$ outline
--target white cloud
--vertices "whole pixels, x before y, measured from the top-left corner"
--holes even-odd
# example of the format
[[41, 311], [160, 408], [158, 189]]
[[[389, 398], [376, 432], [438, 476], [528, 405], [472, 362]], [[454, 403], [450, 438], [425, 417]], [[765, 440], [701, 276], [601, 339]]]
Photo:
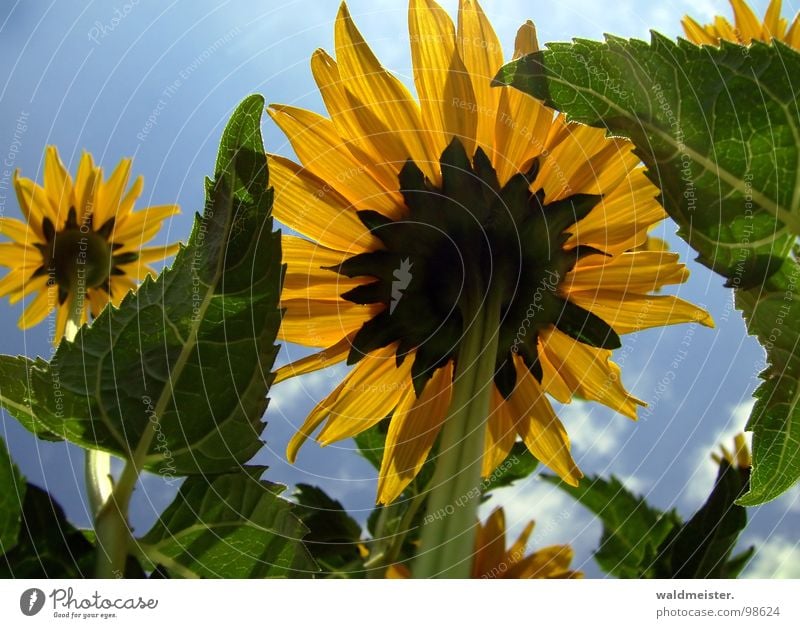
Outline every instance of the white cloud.
[[781, 502], [789, 512], [800, 513], [800, 485], [796, 485], [779, 498]]
[[568, 405], [561, 405], [556, 412], [564, 424], [570, 436], [573, 448], [573, 454], [580, 466], [595, 470], [605, 467], [616, 467], [621, 460], [626, 443], [633, 436], [636, 426], [632, 421], [595, 403], [575, 401]]
[[270, 391], [270, 404], [269, 409], [271, 413], [279, 413], [285, 416], [287, 412], [293, 411], [300, 407], [311, 407], [332, 391], [344, 376], [346, 369], [340, 366], [335, 366], [302, 376], [290, 378], [274, 386]]
[[654, 482], [648, 478], [631, 474], [626, 474], [616, 473], [614, 474], [628, 491], [637, 495], [644, 495], [651, 489]]
[[800, 542], [790, 540], [783, 537], [775, 537], [768, 540], [764, 540], [756, 543], [756, 553], [743, 574], [746, 578], [766, 578], [770, 579], [793, 578], [800, 578]]

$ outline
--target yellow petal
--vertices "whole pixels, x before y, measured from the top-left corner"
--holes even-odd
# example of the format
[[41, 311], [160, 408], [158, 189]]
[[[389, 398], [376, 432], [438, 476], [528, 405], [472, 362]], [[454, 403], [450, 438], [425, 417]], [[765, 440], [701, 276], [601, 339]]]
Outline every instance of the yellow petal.
[[47, 276], [30, 277], [28, 273], [16, 272], [11, 271], [0, 282], [0, 297], [9, 296], [9, 302], [13, 304], [17, 303], [29, 294], [40, 291], [45, 289], [49, 280]]
[[454, 25], [446, 11], [432, 0], [409, 0], [409, 27], [414, 78], [429, 136], [437, 158], [454, 137], [460, 139], [468, 155], [474, 154], [478, 115], [478, 104], [468, 72], [457, 50]]
[[651, 328], [689, 322], [697, 322], [708, 327], [714, 327], [713, 319], [706, 311], [680, 298], [669, 295], [645, 295], [633, 294], [620, 291], [600, 290], [594, 292], [571, 292], [568, 297], [571, 301], [595, 314], [611, 325], [617, 333], [624, 334]]
[[524, 556], [525, 551], [530, 537], [534, 529], [535, 525], [535, 521], [530, 521], [523, 530], [518, 538], [509, 549], [508, 552], [509, 561], [513, 564], [520, 562]]
[[0, 265], [18, 270], [29, 269], [33, 272], [37, 268], [42, 265], [43, 261], [41, 252], [30, 246], [23, 245], [16, 242], [7, 242], [5, 243], [0, 243]]
[[49, 218], [56, 227], [55, 213], [51, 200], [46, 191], [32, 180], [18, 176], [17, 170], [12, 178], [20, 208], [32, 233], [35, 233], [38, 240], [44, 241], [42, 225], [44, 218]]
[[682, 20], [682, 25], [686, 34], [687, 39], [697, 44], [718, 45], [718, 38], [708, 33], [706, 29], [689, 16], [685, 16]]
[[567, 229], [572, 234], [565, 245], [567, 249], [579, 244], [593, 247], [612, 254], [618, 254], [646, 243], [648, 231], [652, 225], [666, 218], [666, 213], [657, 200], [658, 191], [644, 175], [642, 170], [638, 170], [617, 187], [607, 193], [585, 218]]
[[738, 28], [736, 29], [724, 18], [720, 16], [716, 16], [712, 27], [718, 38], [737, 43], [745, 43], [739, 33]]
[[385, 579], [407, 579], [411, 578], [411, 573], [408, 567], [404, 565], [391, 565], [386, 569]]
[[138, 260], [129, 264], [117, 265], [116, 267], [118, 271], [138, 282], [142, 282], [148, 276], [156, 278], [157, 274], [153, 268], [139, 260]]
[[[451, 388], [453, 373], [452, 361], [436, 370], [428, 382], [419, 398], [415, 399], [413, 387], [406, 392], [411, 405], [397, 409], [393, 415], [388, 432], [379, 476], [378, 493], [378, 503], [388, 504], [395, 500], [420, 471], [448, 414], [452, 392]], [[406, 362], [412, 361], [413, 356], [406, 356]]]
[[501, 569], [506, 560], [505, 533], [506, 526], [503, 508], [499, 507], [494, 509], [487, 519], [484, 525], [478, 525], [478, 533], [476, 537], [475, 552], [475, 557], [473, 562], [472, 577], [477, 578], [494, 573], [493, 571]]
[[479, 145], [491, 156], [494, 145], [494, 131], [502, 90], [491, 87], [491, 82], [504, 62], [501, 44], [495, 32], [477, 0], [459, 0], [457, 40], [458, 52], [470, 77], [477, 104], [477, 125], [476, 138]]
[[371, 235], [359, 219], [352, 205], [330, 186], [285, 158], [269, 155], [270, 179], [275, 191], [273, 211], [276, 218], [288, 227], [328, 248], [348, 252], [352, 255], [381, 248], [380, 242]]
[[305, 168], [321, 180], [330, 183], [357, 210], [374, 210], [392, 218], [399, 218], [405, 210], [402, 198], [397, 191], [397, 182], [389, 193], [352, 154], [342, 140], [331, 121], [310, 111], [279, 105], [271, 105], [267, 112], [289, 139], [296, 154]]
[[117, 307], [127, 295], [129, 293], [136, 290], [137, 284], [134, 280], [126, 276], [114, 276], [111, 280], [111, 302]]
[[594, 348], [577, 341], [556, 329], [553, 328], [542, 333], [541, 338], [545, 353], [568, 387], [576, 394], [586, 399], [597, 401], [633, 419], [637, 418], [637, 407], [647, 405], [628, 393], [622, 384], [620, 368], [610, 360], [612, 351]]
[[358, 329], [385, 308], [382, 304], [365, 306], [343, 301], [336, 302], [299, 299], [290, 299], [281, 302], [281, 307], [286, 309], [279, 333], [279, 339], [312, 347], [326, 347], [331, 346]]
[[437, 180], [434, 166], [439, 155], [433, 153], [425, 141], [418, 105], [402, 82], [384, 69], [367, 44], [353, 22], [344, 2], [335, 21], [335, 46], [338, 65], [344, 89], [352, 94], [363, 108], [353, 112], [359, 117], [362, 128], [368, 132], [381, 132], [382, 136], [373, 138], [376, 147], [380, 147], [380, 153], [384, 158], [397, 163], [399, 169], [409, 157], [433, 180]]
[[561, 403], [566, 404], [570, 403], [572, 398], [573, 392], [567, 385], [563, 378], [553, 363], [549, 360], [542, 344], [541, 335], [537, 343], [538, 357], [543, 370], [542, 386], [543, 390]]
[[95, 229], [102, 227], [109, 218], [118, 218], [122, 199], [129, 180], [132, 162], [130, 158], [124, 158], [119, 163], [114, 171], [107, 181], [99, 184], [96, 202], [93, 212], [93, 224]]
[[47, 316], [50, 311], [55, 308], [58, 302], [57, 295], [57, 288], [45, 288], [39, 291], [29, 304], [18, 321], [18, 325], [20, 329], [28, 329], [42, 322]]
[[110, 300], [108, 293], [101, 289], [90, 289], [86, 291], [89, 303], [89, 308], [93, 318], [97, 318], [105, 307], [106, 307]]
[[503, 87], [498, 89], [501, 93], [498, 113], [495, 129], [495, 149], [493, 161], [501, 185], [505, 185], [512, 176], [530, 169], [532, 159], [542, 154], [552, 125], [554, 112], [532, 97], [516, 89]]
[[585, 257], [578, 262], [572, 271], [568, 273], [560, 287], [567, 295], [572, 291], [590, 291], [595, 289], [627, 291], [642, 293], [648, 293], [659, 289], [666, 285], [684, 283], [688, 278], [689, 272], [683, 264], [678, 263], [679, 256], [675, 253], [652, 251], [626, 252], [612, 257], [593, 255]]
[[769, 41], [773, 38], [779, 39], [783, 39], [786, 26], [786, 21], [781, 19], [781, 14], [782, 4], [781, 0], [771, 0], [766, 11], [762, 31], [762, 36], [765, 41]]
[[[95, 206], [95, 196], [102, 180], [102, 169], [95, 167], [91, 153], [84, 152], [79, 165], [78, 171], [75, 178], [74, 195], [76, 217], [79, 224], [82, 224], [85, 216], [93, 210]], [[59, 216], [60, 221], [65, 221], [68, 216]]]
[[534, 23], [529, 20], [518, 29], [515, 40], [515, 49], [513, 58], [517, 59], [521, 57], [538, 51], [539, 47], [538, 40]]
[[787, 32], [785, 39], [786, 43], [796, 49], [800, 49], [800, 13], [794, 18], [791, 26]]
[[509, 413], [506, 405], [502, 403], [503, 399], [497, 388], [493, 386], [492, 395], [492, 411], [487, 420], [485, 432], [484, 447], [484, 453], [482, 463], [482, 477], [489, 477], [492, 473], [507, 457], [510, 453], [517, 436], [514, 418]]
[[62, 221], [67, 217], [69, 209], [75, 202], [73, 194], [73, 188], [72, 179], [62, 162], [55, 146], [48, 146], [45, 154], [44, 177], [44, 187], [51, 200], [53, 214], [49, 216], [56, 227], [60, 227], [59, 217]]
[[289, 462], [294, 463], [300, 448], [313, 434], [318, 427], [328, 416], [330, 412], [330, 408], [335, 402], [338, 396], [346, 385], [347, 379], [345, 378], [331, 393], [314, 407], [302, 425], [287, 445], [286, 455]]
[[564, 116], [558, 116], [554, 122], [547, 140], [547, 156], [541, 160], [541, 168], [532, 189], [544, 189], [545, 201], [549, 203], [577, 194], [604, 194], [622, 183], [636, 168], [640, 161], [633, 153], [632, 146], [627, 140], [606, 137], [603, 130], [577, 124], [567, 123]]
[[125, 195], [120, 203], [118, 212], [117, 213], [117, 218], [120, 222], [129, 214], [132, 212], [135, 202], [141, 194], [144, 186], [144, 179], [140, 174], [136, 179], [133, 184]]
[[143, 248], [139, 250], [139, 261], [145, 264], [162, 260], [176, 255], [180, 249], [180, 243], [173, 243], [173, 244]]
[[65, 335], [66, 325], [70, 314], [69, 309], [69, 304], [65, 303], [57, 308], [56, 319], [56, 326], [55, 333], [52, 338], [53, 345], [57, 347]]
[[374, 281], [374, 279], [365, 277], [351, 279], [328, 268], [338, 265], [351, 256], [343, 252], [331, 250], [303, 239], [291, 236], [283, 236], [282, 241], [283, 262], [287, 265], [283, 286], [282, 299], [286, 300], [293, 299], [340, 300], [342, 294], [360, 285]]
[[762, 31], [762, 25], [752, 10], [744, 0], [731, 0], [731, 4], [734, 12], [736, 25], [743, 43], [748, 44], [754, 39], [760, 38]]
[[512, 416], [516, 418], [517, 430], [528, 448], [535, 457], [558, 474], [564, 481], [573, 486], [577, 486], [578, 481], [583, 475], [570, 455], [570, 444], [566, 431], [554, 412], [539, 385], [517, 355], [513, 357], [517, 362], [517, 386], [505, 402]]
[[318, 436], [318, 440], [322, 446], [351, 437], [373, 426], [388, 416], [398, 405], [403, 395], [407, 394], [412, 387], [412, 383], [410, 375], [412, 360], [406, 359], [401, 366], [397, 367], [395, 358], [396, 346], [389, 347], [377, 350], [364, 357], [357, 367], [345, 378], [346, 384], [330, 409], [330, 418]]
[[[381, 151], [383, 136], [388, 130], [375, 117], [366, 115], [366, 106], [344, 88], [338, 65], [324, 50], [317, 50], [312, 56], [311, 67], [313, 75], [337, 132], [346, 143], [348, 148], [358, 160], [387, 189], [393, 189], [397, 186], [399, 169], [404, 165], [398, 162], [391, 162]], [[376, 135], [370, 132], [369, 125], [382, 127], [381, 133]]]
[[531, 579], [554, 578], [573, 577], [568, 569], [573, 558], [574, 552], [570, 546], [564, 545], [560, 546], [551, 546], [539, 550], [516, 565], [514, 570], [507, 577], [523, 579]]
[[162, 205], [148, 207], [134, 213], [122, 216], [120, 221], [115, 223], [111, 238], [112, 243], [122, 244], [120, 252], [132, 248], [137, 250], [145, 243], [152, 239], [162, 229], [163, 221], [181, 212], [177, 205]]
[[17, 293], [23, 288], [26, 282], [26, 275], [18, 270], [10, 270], [4, 277], [0, 278], [0, 298]]
[[305, 357], [277, 369], [273, 384], [276, 384], [289, 378], [324, 369], [328, 367], [341, 362], [346, 359], [350, 351], [353, 334], [344, 338], [337, 343], [321, 351]]

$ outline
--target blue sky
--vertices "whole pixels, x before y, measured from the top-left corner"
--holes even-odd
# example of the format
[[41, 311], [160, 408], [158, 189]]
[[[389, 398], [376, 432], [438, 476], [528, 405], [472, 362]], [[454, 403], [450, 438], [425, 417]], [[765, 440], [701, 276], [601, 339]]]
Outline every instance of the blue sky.
[[[307, 63], [318, 46], [331, 50], [337, 0], [262, 2], [235, 0], [74, 2], [59, 0], [51, 2], [4, 2], [0, 8], [0, 50], [5, 66], [0, 78], [0, 154], [29, 177], [40, 180], [44, 146], [55, 143], [73, 172], [82, 150], [89, 150], [108, 172], [122, 156], [134, 156], [134, 170], [145, 176], [145, 190], [139, 205], [178, 203], [184, 210], [161, 235], [163, 242], [187, 238], [193, 212], [202, 207], [203, 177], [211, 173], [219, 135], [233, 108], [247, 93], [260, 92], [270, 101], [324, 111]], [[675, 293], [707, 307], [717, 322], [716, 330], [687, 326], [650, 331], [627, 338], [618, 356], [627, 388], [652, 406], [637, 424], [593, 404], [575, 403], [559, 411], [573, 439], [577, 461], [587, 474], [616, 475], [660, 508], [676, 508], [686, 517], [703, 502], [716, 472], [708, 453], [744, 426], [764, 353], [747, 333], [720, 278], [692, 262], [692, 252], [673, 235], [675, 225], [665, 224], [662, 235], [671, 241], [692, 270], [692, 278]], [[363, 520], [373, 505], [376, 472], [355, 454], [349, 442], [322, 449], [309, 442], [293, 467], [284, 460], [284, 446], [313, 403], [334, 386], [344, 371], [337, 369], [277, 385], [267, 416], [266, 445], [255, 461], [271, 466], [267, 478], [283, 483], [308, 482], [322, 486]], [[646, 39], [650, 27], [676, 37], [685, 12], [705, 21], [715, 13], [731, 14], [727, 2], [619, 0], [610, 11], [607, 4], [586, 0], [551, 2], [485, 0], [484, 7], [505, 45], [510, 49], [517, 26], [529, 17], [537, 23], [540, 42], [567, 40], [572, 37], [600, 38], [604, 32]], [[532, 478], [496, 495], [496, 502], [506, 504], [508, 522], [516, 532], [531, 518], [538, 522], [531, 544], [574, 543], [577, 567], [598, 576], [590, 554], [600, 538], [600, 525], [561, 492]], [[82, 497], [83, 455], [74, 447], [37, 441], [4, 413], [0, 431], [28, 479], [54, 492], [76, 523], [89, 523]], [[750, 511], [752, 521], [742, 540], [762, 548], [746, 572], [752, 576], [800, 576], [800, 492], [795, 488], [780, 500]], [[357, 23], [383, 63], [411, 85], [404, 0], [355, 0], [348, 3]], [[46, 324], [23, 333], [15, 326], [21, 308], [0, 303], [0, 353], [49, 356]], [[148, 478], [135, 498], [134, 525], [143, 532], [175, 490], [158, 478]], [[274, 124], [264, 122], [267, 150], [291, 156], [291, 150]], [[14, 196], [0, 201], [0, 215], [19, 216]], [[688, 347], [689, 355], [677, 370], [669, 367], [680, 349]], [[15, 139], [16, 119], [25, 116], [27, 129]], [[797, 1], [785, 2], [784, 15], [795, 15]], [[456, 0], [442, 2], [454, 14]], [[752, 3], [762, 15], [766, 1]]]

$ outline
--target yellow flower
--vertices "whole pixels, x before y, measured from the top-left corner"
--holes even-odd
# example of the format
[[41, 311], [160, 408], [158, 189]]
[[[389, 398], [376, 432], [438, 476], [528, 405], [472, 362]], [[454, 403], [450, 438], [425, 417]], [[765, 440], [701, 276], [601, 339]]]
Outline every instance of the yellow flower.
[[689, 16], [685, 16], [682, 23], [688, 39], [694, 43], [718, 45], [721, 39], [748, 46], [754, 40], [770, 43], [774, 38], [796, 49], [800, 49], [800, 12], [796, 15], [790, 27], [787, 18], [781, 17], [782, 0], [771, 0], [764, 17], [763, 22], [758, 19], [747, 3], [742, 0], [730, 0], [735, 15], [735, 26], [722, 16], [716, 16], [713, 24], [701, 25]]
[[731, 466], [743, 470], [752, 468], [752, 460], [750, 450], [744, 433], [737, 433], [734, 438], [734, 446], [732, 451], [727, 449], [724, 445], [720, 445], [720, 454], [712, 453], [711, 457], [718, 465], [724, 460]]
[[[401, 81], [381, 66], [342, 5], [335, 23], [335, 60], [321, 49], [312, 56], [311, 69], [331, 118], [289, 106], [271, 105], [268, 112], [286, 134], [302, 165], [276, 155], [268, 156], [277, 218], [302, 236], [283, 236], [283, 249], [287, 270], [281, 304], [286, 310], [280, 334], [284, 340], [323, 350], [278, 371], [278, 381], [345, 361], [355, 366], [338, 387], [315, 407], [289, 445], [286, 455], [293, 462], [301, 445], [325, 421], [317, 439], [323, 446], [355, 435], [391, 415], [378, 488], [379, 502], [392, 502], [420, 470], [449, 411], [458, 346], [472, 320], [463, 305], [466, 299], [481, 300], [489, 288], [502, 291], [502, 320], [492, 396], [493, 401], [485, 435], [484, 477], [505, 459], [518, 435], [538, 459], [574, 486], [582, 475], [570, 454], [569, 438], [544, 393], [565, 404], [575, 396], [598, 401], [634, 419], [641, 402], [624, 390], [610, 350], [619, 346], [618, 334], [693, 320], [713, 326], [708, 313], [674, 296], [651, 294], [662, 286], [686, 281], [687, 271], [672, 252], [631, 250], [646, 243], [649, 228], [666, 217], [630, 143], [593, 128], [572, 124], [531, 97], [509, 88], [491, 88], [491, 80], [505, 60], [499, 42], [477, 1], [461, 0], [456, 28], [447, 13], [432, 0], [411, 0], [409, 14], [411, 49], [419, 105]], [[515, 57], [536, 50], [536, 33], [530, 21], [518, 31]]]
[[46, 148], [43, 186], [14, 174], [14, 185], [25, 222], [0, 216], [0, 233], [12, 240], [0, 244], [0, 264], [11, 269], [0, 281], [0, 297], [9, 296], [12, 304], [29, 295], [34, 295], [18, 323], [23, 330], [39, 323], [54, 309], [58, 309], [54, 339], [56, 345], [63, 336], [70, 310], [70, 300], [78, 291], [86, 294], [82, 310], [83, 323], [91, 315], [96, 317], [109, 301], [117, 305], [128, 291], [135, 288], [137, 281], [155, 272], [147, 265], [177, 252], [178, 244], [141, 248], [156, 236], [164, 220], [178, 212], [176, 205], [153, 206], [134, 213], [133, 207], [143, 188], [143, 180], [140, 176], [126, 192], [132, 161], [124, 158], [105, 182], [102, 169], [94, 165], [91, 155], [84, 152], [74, 181], [63, 165], [54, 146]]
[[[525, 557], [527, 544], [534, 527], [534, 522], [529, 522], [517, 540], [510, 548], [506, 547], [506, 528], [503, 508], [497, 508], [490, 515], [483, 526], [479, 522], [472, 568], [472, 579], [574, 579], [583, 577], [582, 572], [568, 569], [575, 553], [569, 545], [548, 546]], [[408, 568], [403, 565], [392, 565], [387, 571], [387, 578], [398, 579], [411, 577]]]

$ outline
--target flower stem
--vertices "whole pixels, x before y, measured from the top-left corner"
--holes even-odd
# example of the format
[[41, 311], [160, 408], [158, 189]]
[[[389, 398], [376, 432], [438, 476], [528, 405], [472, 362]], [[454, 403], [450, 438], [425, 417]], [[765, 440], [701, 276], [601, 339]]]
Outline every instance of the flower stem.
[[499, 290], [491, 290], [483, 304], [478, 297], [466, 302], [462, 310], [467, 328], [458, 353], [450, 411], [443, 427], [436, 467], [432, 481], [421, 539], [421, 551], [414, 564], [413, 573], [416, 578], [469, 578], [474, 548], [480, 492], [481, 472], [486, 422], [489, 412], [498, 343], [501, 304]]
[[68, 316], [63, 337], [70, 342], [74, 341], [81, 326], [83, 317], [85, 297], [85, 289], [80, 281], [76, 281], [68, 292], [69, 296], [67, 305], [68, 309]]
[[[90, 511], [93, 517], [97, 543], [96, 576], [100, 578], [122, 577], [127, 556], [128, 540], [130, 535], [127, 523], [127, 504], [134, 486], [131, 485], [126, 497], [120, 501], [111, 479], [110, 457], [108, 453], [92, 449], [85, 449], [85, 482]], [[74, 342], [82, 324], [85, 310], [86, 286], [81, 277], [77, 277], [69, 289], [68, 316], [63, 337], [70, 342]], [[124, 490], [121, 479], [118, 488]], [[124, 503], [124, 507], [120, 508], [120, 503]]]
[[108, 453], [88, 448], [85, 452], [85, 481], [91, 515], [95, 517], [113, 492], [113, 485], [111, 479], [110, 455]]
[[[92, 516], [96, 516], [100, 509], [107, 500], [113, 489], [110, 473], [110, 454], [88, 448], [85, 453], [85, 478], [87, 495]], [[85, 283], [81, 278], [76, 277], [69, 291], [68, 316], [63, 337], [70, 342], [74, 342], [83, 320], [86, 296]]]

